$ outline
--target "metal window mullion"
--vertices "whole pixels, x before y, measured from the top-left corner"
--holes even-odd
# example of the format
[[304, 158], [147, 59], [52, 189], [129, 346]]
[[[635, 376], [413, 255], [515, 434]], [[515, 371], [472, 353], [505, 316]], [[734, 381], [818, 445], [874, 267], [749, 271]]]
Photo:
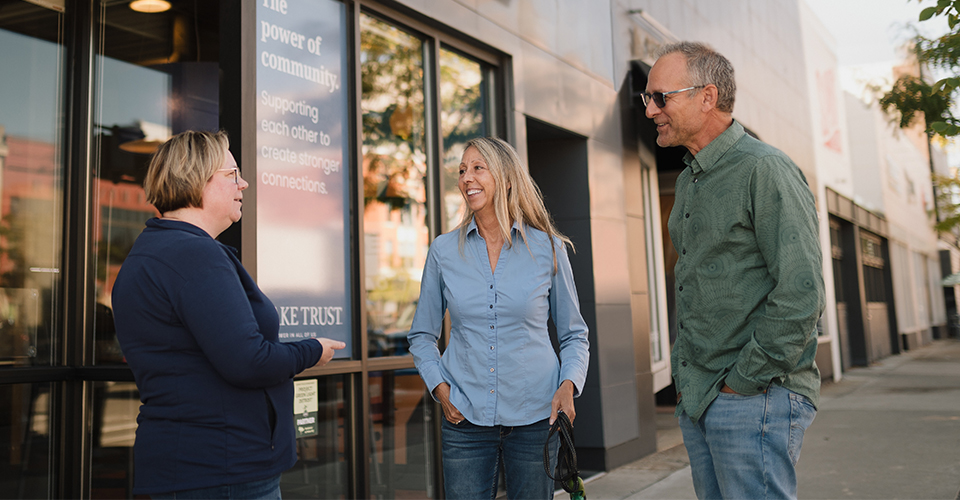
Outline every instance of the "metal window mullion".
[[[347, 455], [352, 458], [348, 473], [350, 483], [349, 494], [354, 498], [369, 498], [371, 494], [370, 480], [371, 440], [369, 372], [368, 338], [366, 315], [366, 291], [363, 281], [366, 274], [364, 258], [365, 248], [363, 209], [363, 183], [358, 180], [355, 185], [351, 224], [356, 232], [354, 243], [356, 261], [353, 267], [355, 274], [353, 280], [355, 287], [354, 323], [359, 332], [352, 337], [360, 343], [354, 348], [354, 355], [359, 354], [360, 371], [348, 376], [351, 382], [349, 394], [345, 403], [349, 405], [352, 415], [347, 421], [352, 423], [346, 434], [351, 452]], [[347, 63], [352, 75], [348, 107], [354, 119], [349, 130], [353, 131], [350, 138], [353, 154], [351, 169], [353, 179], [361, 179], [363, 166], [362, 89], [360, 56], [361, 52], [360, 2], [346, 0], [348, 37], [350, 44]]]
[[427, 169], [427, 193], [428, 227], [431, 241], [442, 232], [444, 216], [444, 205], [442, 201], [442, 177], [441, 173], [443, 156], [443, 140], [440, 129], [441, 117], [441, 109], [439, 89], [440, 67], [439, 59], [440, 49], [440, 41], [435, 38], [427, 38], [423, 43], [424, 114], [425, 118], [424, 131], [426, 141], [425, 148]]
[[[443, 231], [443, 222], [446, 218], [442, 184], [443, 154], [444, 148], [441, 127], [441, 119], [442, 107], [440, 101], [440, 63], [439, 58], [441, 47], [439, 39], [434, 37], [427, 39], [424, 43], [423, 59], [424, 63], [424, 86], [426, 151], [427, 155], [427, 204], [429, 216], [429, 230], [431, 242]], [[427, 451], [435, 457], [440, 457], [440, 419], [435, 419], [433, 430], [435, 449]], [[440, 467], [441, 460], [436, 460], [433, 467], [434, 491], [443, 491], [442, 471]], [[449, 321], [444, 319], [444, 330], [440, 342], [444, 347], [449, 340]], [[435, 415], [443, 415], [438, 403], [433, 402]]]
[[498, 82], [496, 69], [492, 66], [481, 63], [481, 70], [483, 75], [481, 84], [485, 106], [483, 110], [484, 114], [484, 121], [486, 125], [486, 136], [503, 137], [505, 127], [502, 122], [503, 117], [498, 107], [500, 101], [497, 90]]
[[[80, 367], [92, 362], [92, 313], [94, 262], [92, 243], [94, 188], [94, 165], [93, 122], [95, 44], [98, 38], [97, 19], [98, 3], [94, 0], [72, 2], [65, 13], [66, 37], [65, 50], [69, 53], [65, 79], [67, 91], [65, 108], [67, 120], [64, 132], [64, 187], [62, 236], [63, 246], [61, 273], [62, 312], [59, 336], [62, 349], [56, 359], [65, 367]], [[59, 466], [55, 474], [56, 495], [62, 498], [90, 498], [91, 449], [90, 436], [86, 431], [91, 415], [91, 382], [74, 379], [60, 382], [59, 408], [53, 410], [54, 421], [59, 421], [60, 438], [54, 463]]]

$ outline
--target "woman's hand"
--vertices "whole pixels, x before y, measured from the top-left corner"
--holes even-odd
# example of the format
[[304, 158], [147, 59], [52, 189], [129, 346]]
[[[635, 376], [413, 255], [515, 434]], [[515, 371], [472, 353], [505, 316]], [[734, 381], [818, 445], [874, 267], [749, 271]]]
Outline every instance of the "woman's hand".
[[575, 418], [576, 413], [573, 401], [574, 399], [574, 383], [568, 379], [563, 381], [553, 397], [551, 404], [551, 413], [549, 423], [552, 426], [557, 417], [558, 411], [562, 410], [567, 416], [572, 424]]
[[323, 366], [329, 362], [333, 358], [335, 350], [344, 349], [346, 346], [345, 342], [332, 340], [327, 338], [315, 338], [322, 345], [323, 349], [321, 357], [317, 364], [314, 366]]
[[450, 387], [448, 383], [442, 382], [433, 389], [433, 394], [440, 403], [443, 410], [444, 416], [449, 422], [455, 425], [460, 424], [464, 419], [463, 415], [460, 412], [449, 400], [450, 392]]

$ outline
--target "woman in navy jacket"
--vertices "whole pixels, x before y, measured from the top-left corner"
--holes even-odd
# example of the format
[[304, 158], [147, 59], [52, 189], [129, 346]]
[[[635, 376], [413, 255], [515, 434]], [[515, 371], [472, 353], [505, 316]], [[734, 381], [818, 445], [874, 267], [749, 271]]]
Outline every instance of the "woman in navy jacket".
[[134, 494], [147, 494], [155, 498], [280, 498], [280, 474], [297, 462], [293, 418], [293, 376], [311, 366], [327, 363], [345, 343], [322, 338], [289, 343], [278, 342], [279, 318], [275, 308], [247, 273], [231, 248], [213, 239], [241, 217], [242, 192], [249, 185], [240, 176], [225, 133], [187, 131], [163, 144], [152, 159], [144, 185], [148, 201], [156, 206], [162, 217], [149, 220], [125, 261], [112, 291], [118, 340], [139, 387], [141, 403], [134, 453], [135, 469]]

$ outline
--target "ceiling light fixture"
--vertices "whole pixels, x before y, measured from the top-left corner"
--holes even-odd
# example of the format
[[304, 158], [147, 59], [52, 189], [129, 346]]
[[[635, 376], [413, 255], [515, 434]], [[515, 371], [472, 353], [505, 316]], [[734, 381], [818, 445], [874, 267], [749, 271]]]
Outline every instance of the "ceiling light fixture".
[[134, 0], [128, 5], [133, 11], [144, 13], [154, 13], [165, 12], [171, 8], [170, 2], [166, 0]]

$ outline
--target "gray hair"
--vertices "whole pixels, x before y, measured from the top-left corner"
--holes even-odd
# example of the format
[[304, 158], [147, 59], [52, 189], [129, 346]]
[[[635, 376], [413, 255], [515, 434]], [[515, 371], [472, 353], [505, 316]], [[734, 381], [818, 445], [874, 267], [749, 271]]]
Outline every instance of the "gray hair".
[[688, 74], [691, 79], [690, 86], [704, 86], [710, 84], [716, 85], [718, 92], [717, 109], [724, 112], [732, 113], [735, 101], [736, 87], [733, 66], [727, 58], [717, 52], [710, 46], [704, 43], [684, 41], [661, 47], [657, 52], [657, 58], [673, 53], [679, 53], [685, 57]]

